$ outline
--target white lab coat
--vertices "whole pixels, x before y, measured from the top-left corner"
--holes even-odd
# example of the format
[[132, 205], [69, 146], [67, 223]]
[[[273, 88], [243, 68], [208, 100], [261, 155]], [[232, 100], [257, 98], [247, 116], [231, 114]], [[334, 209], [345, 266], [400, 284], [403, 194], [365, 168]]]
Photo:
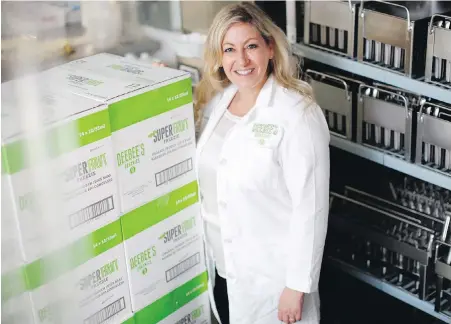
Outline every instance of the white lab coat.
[[[280, 324], [277, 316], [279, 299], [285, 286], [306, 293], [304, 303], [301, 323], [319, 323], [319, 304], [318, 283], [327, 228], [329, 201], [329, 132], [322, 110], [315, 104], [311, 104], [301, 95], [283, 88], [270, 76], [261, 91], [252, 110], [227, 135], [220, 156], [217, 174], [217, 196], [225, 259], [231, 324]], [[236, 87], [231, 85], [215, 97], [206, 107], [203, 130], [198, 141], [197, 160], [206, 142], [237, 91]], [[213, 288], [215, 280], [215, 269], [211, 249], [206, 243], [205, 247], [209, 280], [209, 290], [213, 313], [219, 319], [213, 297]]]

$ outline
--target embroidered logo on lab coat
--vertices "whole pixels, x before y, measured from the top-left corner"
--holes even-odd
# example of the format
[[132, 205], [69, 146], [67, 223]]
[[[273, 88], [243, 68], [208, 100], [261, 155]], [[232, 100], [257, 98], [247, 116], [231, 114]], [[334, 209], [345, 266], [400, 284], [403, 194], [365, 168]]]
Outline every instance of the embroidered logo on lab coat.
[[250, 125], [251, 127], [251, 135], [252, 139], [256, 140], [259, 145], [265, 147], [271, 148], [277, 146], [280, 141], [282, 133], [282, 129], [279, 125], [266, 123], [254, 123]]

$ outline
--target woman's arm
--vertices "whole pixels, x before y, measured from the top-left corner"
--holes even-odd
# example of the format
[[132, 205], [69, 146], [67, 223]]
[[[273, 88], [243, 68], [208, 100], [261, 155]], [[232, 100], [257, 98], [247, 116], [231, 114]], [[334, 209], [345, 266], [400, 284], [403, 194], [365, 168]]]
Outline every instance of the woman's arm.
[[329, 154], [329, 131], [321, 109], [315, 104], [303, 108], [303, 103], [299, 103], [296, 108], [301, 109], [299, 118], [289, 127], [284, 135], [280, 150], [280, 160], [286, 185], [292, 201], [292, 213], [289, 220], [289, 232], [287, 241], [286, 280], [286, 286], [280, 298], [278, 318], [285, 323], [292, 323], [301, 320], [304, 294], [317, 291], [327, 229], [329, 202], [329, 169], [330, 165]]
[[286, 280], [286, 286], [291, 289], [306, 293], [317, 291], [320, 271], [327, 229], [329, 202], [329, 180], [330, 168], [329, 145], [329, 131], [322, 112], [318, 105], [313, 104], [308, 107], [299, 107], [302, 111], [300, 116], [285, 134], [281, 149], [281, 163], [285, 180], [292, 202], [292, 213], [289, 223], [288, 253]]

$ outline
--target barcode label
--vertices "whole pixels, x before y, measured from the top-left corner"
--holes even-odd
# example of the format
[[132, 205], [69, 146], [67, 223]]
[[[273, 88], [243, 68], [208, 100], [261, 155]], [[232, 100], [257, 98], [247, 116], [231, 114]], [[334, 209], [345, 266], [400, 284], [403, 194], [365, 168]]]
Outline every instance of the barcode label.
[[69, 220], [71, 228], [74, 228], [86, 222], [102, 215], [114, 209], [114, 205], [113, 196], [110, 196], [97, 202], [80, 210], [73, 214], [69, 215]]
[[125, 301], [124, 297], [121, 297], [120, 299], [110, 304], [88, 318], [84, 320], [84, 324], [97, 324], [105, 322], [107, 320], [117, 314], [121, 311], [125, 309]]
[[166, 271], [166, 281], [169, 282], [184, 273], [200, 263], [200, 254], [198, 251], [197, 253], [186, 259], [172, 268]]
[[166, 169], [155, 174], [156, 185], [157, 187], [166, 183], [182, 175], [187, 173], [192, 170], [193, 170], [193, 165], [192, 158], [183, 161]]

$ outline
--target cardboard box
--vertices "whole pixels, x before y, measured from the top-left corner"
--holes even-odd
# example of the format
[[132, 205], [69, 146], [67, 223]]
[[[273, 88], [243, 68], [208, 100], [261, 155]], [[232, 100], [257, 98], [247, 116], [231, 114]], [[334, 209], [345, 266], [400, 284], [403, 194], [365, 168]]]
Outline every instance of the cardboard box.
[[[29, 262], [25, 270], [33, 303], [35, 319], [41, 323], [96, 323], [119, 310], [118, 316], [109, 317], [107, 322], [134, 321], [145, 318], [156, 323], [188, 304], [207, 290], [207, 279], [201, 235], [197, 183], [194, 171], [195, 139], [191, 81], [187, 72], [136, 64], [108, 54], [73, 62], [40, 74], [39, 79], [46, 96], [50, 93], [50, 103], [43, 106], [56, 108], [47, 110], [44, 141], [38, 132], [30, 138], [21, 133], [8, 136], [3, 149], [8, 164], [6, 170], [12, 180], [15, 205], [22, 209], [16, 213], [20, 229], [24, 234], [24, 252]], [[110, 186], [120, 190], [120, 204], [115, 203], [109, 218], [104, 216], [91, 218], [89, 212], [78, 212], [82, 208], [90, 206], [105, 194]], [[41, 161], [23, 155], [23, 140], [35, 151], [43, 141], [51, 150], [50, 157], [45, 154]], [[99, 166], [93, 177], [86, 177], [84, 172], [90, 165]], [[112, 155], [115, 159], [118, 183], [114, 183], [114, 170], [110, 170]], [[90, 154], [101, 152], [108, 145], [112, 151], [101, 158]], [[127, 298], [132, 294], [133, 310], [140, 310], [132, 318]], [[23, 116], [12, 113], [9, 120], [21, 121]], [[109, 210], [110, 205], [107, 200], [100, 210]], [[126, 263], [130, 280], [131, 294], [127, 282]], [[97, 200], [88, 205], [82, 198]], [[118, 222], [118, 204], [123, 215]], [[61, 210], [71, 210], [61, 217]], [[50, 204], [52, 198], [60, 204]], [[125, 248], [126, 262], [122, 259]], [[106, 274], [106, 281], [99, 274]], [[35, 186], [35, 182], [45, 187]]]
[[158, 199], [140, 207], [127, 214], [123, 215], [121, 220], [124, 236], [131, 295], [133, 310], [138, 311], [153, 303], [162, 296], [166, 295], [178, 287], [205, 271], [205, 263], [201, 230], [201, 220], [197, 198], [197, 184], [195, 182], [174, 191], [170, 195]]
[[1, 178], [2, 201], [1, 206], [1, 281], [2, 285], [1, 294], [2, 307], [1, 318], [1, 323], [34, 323], [32, 306], [29, 292], [27, 290], [27, 285], [24, 267], [25, 266], [18, 229], [16, 220], [14, 216], [14, 207], [12, 201], [12, 194], [10, 190], [9, 179], [8, 175], [2, 173]]
[[122, 324], [136, 324], [135, 318], [134, 315], [130, 316], [129, 318], [122, 322]]
[[159, 324], [211, 324], [211, 316], [210, 305], [209, 301], [208, 292], [206, 292], [201, 295], [161, 321]]
[[132, 316], [128, 281], [120, 221], [117, 220], [78, 240], [72, 244], [28, 265], [26, 270], [32, 299], [35, 309], [34, 315], [36, 323], [49, 324], [63, 323], [74, 324], [83, 323], [87, 324], [110, 323], [119, 323]]
[[183, 321], [188, 319], [195, 320], [195, 323], [210, 323], [211, 316], [209, 316], [210, 310], [208, 303], [207, 280], [207, 273], [205, 272], [185, 283], [159, 299], [150, 305], [135, 313], [135, 323], [139, 324], [174, 323], [184, 323]]
[[[72, 62], [60, 68], [58, 79], [63, 80], [61, 76], [65, 72], [83, 79], [97, 80], [81, 87], [66, 82], [67, 87], [75, 93], [91, 98], [99, 99], [109, 105], [109, 109], [119, 178], [122, 212], [121, 221], [124, 235], [133, 311], [150, 309], [158, 299], [164, 298], [201, 274], [205, 271], [205, 265], [201, 235], [196, 177], [193, 169], [195, 152], [195, 134], [193, 113], [191, 80], [186, 72], [163, 68], [156, 68], [149, 65], [131, 62], [117, 56], [106, 54], [102, 54]], [[185, 229], [192, 226], [180, 239], [165, 241], [165, 232], [177, 233], [180, 228]], [[170, 314], [180, 306], [174, 304], [173, 308], [165, 305], [163, 308]], [[121, 80], [125, 85], [117, 86], [114, 80]], [[121, 86], [124, 90], [118, 91]]]
[[[5, 171], [11, 179], [11, 187], [15, 211], [22, 240], [25, 262], [31, 262], [42, 257], [54, 250], [67, 245], [79, 238], [119, 218], [119, 203], [109, 116], [107, 106], [95, 101], [63, 91], [56, 93], [47, 90], [38, 92], [35, 97], [14, 97], [2, 96], [2, 124], [8, 127], [3, 132], [2, 155]], [[11, 88], [23, 88], [27, 84], [19, 83], [15, 85], [2, 84], [2, 93], [10, 93]]]
[[212, 323], [212, 318], [209, 299], [208, 292], [203, 292], [197, 297], [180, 307], [178, 307], [176, 311], [168, 315], [168, 309], [164, 308], [156, 309], [153, 305], [149, 306], [149, 309], [155, 312], [150, 313], [145, 309], [135, 315], [138, 320], [134, 319], [133, 322], [127, 322], [122, 324], [151, 324], [155, 323], [164, 324], [208, 324]]
[[110, 120], [118, 173], [122, 212], [126, 213], [154, 199], [195, 180], [194, 164], [195, 148], [195, 132], [193, 111], [191, 82], [189, 74], [183, 71], [164, 68], [156, 68], [149, 65], [130, 62], [118, 56], [106, 54], [100, 54], [82, 60], [78, 60], [57, 68], [47, 71], [46, 75], [50, 83], [63, 85], [73, 93], [98, 100], [109, 105]]
[[154, 67], [151, 63], [143, 61], [131, 60], [117, 55], [106, 53], [101, 53], [95, 55], [73, 61], [61, 66], [61, 68], [74, 71], [85, 71], [101, 77], [106, 77], [114, 80], [129, 81], [134, 81], [135, 84], [156, 85], [164, 81], [178, 78], [186, 73], [176, 69], [158, 67]]

